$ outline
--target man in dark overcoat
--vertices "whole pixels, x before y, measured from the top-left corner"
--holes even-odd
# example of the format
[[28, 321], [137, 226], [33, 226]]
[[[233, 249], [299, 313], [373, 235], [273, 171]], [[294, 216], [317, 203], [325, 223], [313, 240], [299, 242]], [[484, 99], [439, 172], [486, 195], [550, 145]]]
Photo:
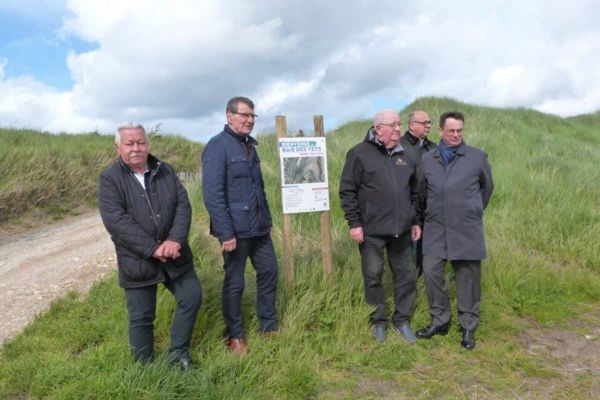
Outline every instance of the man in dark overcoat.
[[431, 323], [428, 327], [416, 331], [417, 337], [427, 339], [437, 334], [446, 334], [450, 323], [451, 313], [444, 273], [445, 263], [449, 260], [454, 270], [457, 296], [458, 319], [462, 332], [462, 346], [470, 350], [475, 346], [474, 331], [479, 321], [481, 260], [486, 257], [486, 249], [483, 226], [483, 212], [491, 198], [494, 187], [491, 168], [485, 152], [467, 145], [463, 140], [464, 116], [458, 112], [447, 112], [440, 116], [439, 132], [441, 139], [438, 148], [423, 155], [422, 166], [426, 196], [426, 204], [423, 233], [423, 277], [428, 298]]

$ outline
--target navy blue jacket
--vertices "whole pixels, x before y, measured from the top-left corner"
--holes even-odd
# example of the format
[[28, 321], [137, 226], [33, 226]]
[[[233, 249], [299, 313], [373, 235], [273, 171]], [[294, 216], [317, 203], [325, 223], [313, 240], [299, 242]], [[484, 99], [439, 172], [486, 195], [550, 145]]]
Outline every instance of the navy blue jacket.
[[246, 238], [260, 236], [269, 233], [272, 223], [271, 216], [264, 188], [264, 183], [260, 167], [260, 160], [255, 149], [257, 141], [249, 135], [237, 135], [226, 124], [224, 130], [209, 141], [202, 154], [202, 186], [204, 201], [210, 217], [210, 233], [222, 242], [235, 238]]
[[[149, 154], [148, 163], [150, 171], [147, 177], [147, 191], [143, 188], [131, 169], [119, 158], [118, 162], [101, 174], [98, 195], [100, 213], [104, 224], [114, 243], [117, 257], [120, 287], [133, 288], [147, 286], [170, 279], [175, 279], [194, 267], [192, 253], [188, 243], [188, 237], [191, 221], [191, 208], [186, 191], [170, 164], [161, 162], [153, 156]], [[160, 244], [167, 239], [178, 242], [181, 246], [181, 256], [174, 260], [170, 259], [164, 263], [152, 256]]]

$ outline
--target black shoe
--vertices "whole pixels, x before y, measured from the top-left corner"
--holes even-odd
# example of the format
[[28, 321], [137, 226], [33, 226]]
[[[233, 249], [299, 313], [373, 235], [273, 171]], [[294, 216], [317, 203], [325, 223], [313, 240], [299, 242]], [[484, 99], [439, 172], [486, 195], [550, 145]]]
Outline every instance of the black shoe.
[[436, 335], [447, 335], [449, 327], [449, 323], [437, 326], [429, 325], [428, 327], [417, 330], [416, 334], [417, 338], [425, 339], [429, 339]]
[[468, 350], [472, 350], [475, 347], [474, 330], [470, 329], [464, 329], [462, 335], [461, 346]]
[[179, 369], [184, 372], [188, 372], [194, 370], [195, 366], [189, 358], [185, 357], [172, 360], [172, 364]]

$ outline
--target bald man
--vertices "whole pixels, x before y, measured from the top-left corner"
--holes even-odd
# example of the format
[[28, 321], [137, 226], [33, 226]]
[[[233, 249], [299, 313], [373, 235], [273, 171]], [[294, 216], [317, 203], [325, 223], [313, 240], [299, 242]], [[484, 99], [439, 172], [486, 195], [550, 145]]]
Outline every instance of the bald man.
[[[400, 140], [400, 143], [407, 153], [411, 155], [418, 163], [421, 159], [421, 155], [436, 148], [436, 144], [428, 139], [428, 135], [432, 125], [429, 115], [424, 111], [418, 110], [410, 113], [408, 117], [408, 129]], [[422, 238], [413, 242], [415, 257], [415, 266], [419, 277], [423, 274], [423, 269]]]

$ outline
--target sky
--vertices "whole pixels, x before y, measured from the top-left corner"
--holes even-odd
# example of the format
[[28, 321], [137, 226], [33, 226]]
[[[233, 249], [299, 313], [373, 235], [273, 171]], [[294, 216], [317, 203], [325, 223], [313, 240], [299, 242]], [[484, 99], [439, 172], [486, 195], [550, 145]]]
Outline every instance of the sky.
[[222, 129], [225, 121], [226, 100], [238, 94], [252, 98], [256, 105], [257, 118], [255, 132], [273, 132], [275, 115], [286, 115], [289, 132], [312, 130], [312, 115], [323, 115], [326, 131], [354, 119], [372, 118], [375, 112], [387, 107], [400, 110], [420, 96], [444, 96], [470, 103], [500, 107], [524, 107], [563, 116], [600, 111], [600, 8], [594, 0], [549, 1], [471, 0], [454, 1], [398, 0], [218, 0], [0, 0], [0, 126], [72, 133], [90, 132], [111, 133], [122, 123], [133, 121], [164, 133], [178, 134], [203, 143]]

